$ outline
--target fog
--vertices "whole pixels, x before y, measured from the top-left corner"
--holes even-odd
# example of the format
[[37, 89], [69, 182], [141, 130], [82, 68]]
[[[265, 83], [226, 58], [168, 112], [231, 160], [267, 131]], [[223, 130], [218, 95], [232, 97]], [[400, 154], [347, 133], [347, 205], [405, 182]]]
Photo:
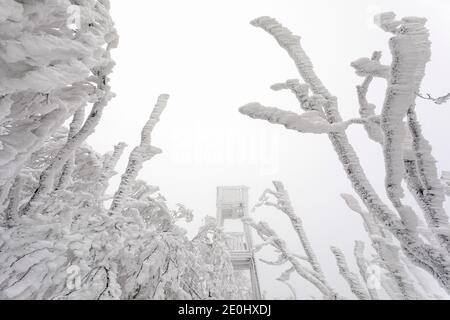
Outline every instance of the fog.
[[[272, 84], [299, 77], [291, 60], [270, 36], [249, 24], [250, 20], [263, 15], [272, 16], [302, 37], [302, 43], [323, 82], [338, 99], [343, 117], [347, 119], [359, 115], [355, 86], [361, 83], [361, 78], [355, 75], [350, 63], [358, 58], [370, 56], [375, 49], [383, 52], [382, 63], [389, 64], [391, 59], [388, 46], [389, 35], [372, 24], [373, 14], [384, 11], [394, 11], [399, 16], [426, 16], [431, 34], [433, 56], [422, 86], [424, 92], [439, 96], [450, 91], [448, 79], [450, 46], [450, 2], [444, 0], [426, 1], [316, 1], [260, 0], [235, 1], [111, 0], [113, 17], [121, 38], [119, 48], [113, 52], [117, 64], [112, 77], [112, 87], [117, 96], [109, 105], [95, 134], [88, 141], [98, 152], [108, 152], [119, 140], [129, 144], [128, 153], [139, 141], [139, 136], [159, 93], [170, 93], [171, 100], [154, 135], [154, 144], [163, 149], [163, 153], [146, 164], [140, 175], [141, 179], [158, 186], [171, 205], [181, 203], [194, 210], [196, 219], [186, 227], [193, 236], [206, 215], [216, 216], [216, 187], [223, 185], [247, 185], [250, 189], [250, 205], [254, 204], [262, 192], [275, 180], [283, 181], [290, 194], [297, 214], [303, 218], [306, 230], [332, 285], [345, 294], [350, 295], [347, 285], [338, 273], [330, 245], [338, 246], [344, 251], [355, 271], [356, 267], [352, 258], [354, 240], [364, 240], [369, 243], [360, 218], [347, 208], [339, 194], [353, 192], [327, 136], [301, 134], [242, 116], [237, 109], [252, 100], [294, 112], [300, 110], [294, 96], [286, 92], [274, 92], [269, 89]], [[437, 106], [427, 101], [420, 101], [417, 110], [426, 136], [433, 146], [440, 170], [450, 169], [450, 153], [446, 144], [450, 137], [447, 125], [450, 114], [448, 106]], [[371, 181], [383, 197], [384, 166], [380, 147], [369, 140], [361, 126], [349, 128], [349, 136]], [[292, 251], [299, 250], [298, 241], [286, 217], [273, 209], [260, 209], [251, 215], [257, 220], [266, 220], [288, 242]], [[266, 266], [258, 263], [261, 285], [268, 298], [285, 298], [289, 294], [286, 287], [275, 280], [284, 268]], [[304, 281], [292, 276], [299, 298], [319, 297], [318, 292]], [[378, 79], [370, 90], [369, 99], [380, 107], [384, 98], [385, 83]], [[125, 156], [117, 167], [119, 172], [125, 168]], [[259, 255], [269, 259], [273, 254], [264, 250]]]

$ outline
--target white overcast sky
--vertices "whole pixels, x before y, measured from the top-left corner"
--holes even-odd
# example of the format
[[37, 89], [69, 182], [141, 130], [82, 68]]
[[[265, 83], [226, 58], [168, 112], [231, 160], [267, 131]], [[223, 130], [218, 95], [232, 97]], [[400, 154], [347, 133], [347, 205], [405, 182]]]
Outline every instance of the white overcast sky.
[[[356, 117], [358, 108], [354, 87], [361, 82], [348, 64], [359, 57], [369, 57], [374, 50], [383, 50], [383, 63], [391, 63], [387, 42], [390, 36], [372, 25], [373, 14], [384, 11], [394, 11], [399, 16], [421, 16], [429, 18], [433, 55], [422, 90], [438, 96], [450, 91], [448, 76], [450, 68], [450, 2], [445, 0], [424, 1], [298, 0], [229, 0], [225, 1], [197, 0], [184, 1], [164, 0], [111, 0], [113, 17], [120, 35], [120, 47], [113, 52], [117, 64], [112, 79], [113, 91], [118, 95], [109, 106], [97, 131], [88, 141], [100, 152], [108, 152], [118, 141], [125, 141], [131, 147], [139, 142], [139, 135], [159, 93], [170, 93], [171, 100], [154, 135], [154, 144], [165, 152], [146, 164], [139, 178], [159, 187], [170, 204], [181, 203], [195, 210], [195, 221], [188, 227], [190, 234], [194, 233], [206, 215], [215, 215], [216, 185], [248, 185], [252, 204], [272, 180], [282, 180], [288, 189], [297, 212], [304, 220], [305, 227], [332, 284], [347, 295], [348, 289], [338, 274], [329, 245], [342, 247], [356, 272], [352, 257], [354, 240], [367, 240], [360, 219], [347, 208], [340, 197], [340, 193], [352, 193], [351, 187], [326, 136], [304, 135], [242, 116], [238, 112], [239, 106], [253, 101], [294, 111], [299, 110], [296, 100], [286, 92], [273, 92], [268, 88], [274, 83], [298, 77], [295, 67], [286, 54], [269, 35], [249, 24], [250, 20], [263, 15], [272, 16], [302, 37], [302, 43], [323, 81], [339, 99], [341, 113], [345, 118]], [[432, 143], [441, 170], [450, 169], [450, 153], [448, 149], [450, 106], [440, 107], [421, 101], [418, 108], [426, 136]], [[382, 155], [379, 148], [368, 140], [361, 127], [349, 129], [350, 137], [372, 182], [384, 197]], [[285, 216], [269, 209], [254, 213], [254, 218], [268, 221], [288, 242], [294, 252], [299, 245]], [[267, 291], [269, 298], [289, 296], [286, 288], [274, 280], [283, 269], [259, 265], [262, 290]], [[299, 299], [320, 295], [302, 280], [294, 279]], [[384, 87], [380, 80], [370, 93], [370, 99], [379, 106], [383, 100]], [[119, 166], [119, 171], [125, 167], [125, 156]]]

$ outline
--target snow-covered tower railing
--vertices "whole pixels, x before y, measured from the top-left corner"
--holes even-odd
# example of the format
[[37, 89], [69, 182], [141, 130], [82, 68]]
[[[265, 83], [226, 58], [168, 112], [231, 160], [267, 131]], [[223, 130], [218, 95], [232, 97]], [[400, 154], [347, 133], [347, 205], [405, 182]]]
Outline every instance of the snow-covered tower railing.
[[232, 232], [226, 229], [225, 220], [239, 220], [249, 217], [248, 200], [248, 187], [244, 186], [238, 186], [226, 187], [222, 186], [217, 188], [217, 219], [219, 226], [223, 228], [227, 239], [226, 241], [231, 253], [231, 258], [233, 266], [236, 271], [249, 271], [253, 299], [260, 300], [261, 296], [259, 280], [254, 256], [251, 232], [249, 226], [243, 223], [238, 225], [242, 227], [242, 232]]

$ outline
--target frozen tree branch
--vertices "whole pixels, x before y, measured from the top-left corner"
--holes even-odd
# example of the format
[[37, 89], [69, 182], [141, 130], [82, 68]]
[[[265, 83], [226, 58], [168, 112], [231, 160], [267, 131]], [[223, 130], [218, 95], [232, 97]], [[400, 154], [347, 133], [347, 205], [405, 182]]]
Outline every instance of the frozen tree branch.
[[[78, 4], [83, 22], [75, 35], [67, 24], [68, 16], [67, 7], [71, 4], [67, 2], [52, 3], [48, 0], [37, 3], [26, 1], [7, 1], [2, 3], [2, 18], [0, 22], [2, 31], [0, 61], [1, 68], [0, 83], [0, 102], [1, 106], [0, 125], [6, 125], [7, 129], [0, 137], [0, 143], [3, 147], [0, 156], [0, 178], [1, 184], [9, 178], [14, 178], [31, 155], [41, 147], [76, 110], [96, 100], [96, 91], [91, 81], [97, 70], [107, 68], [111, 61], [108, 56], [108, 51], [116, 45], [117, 39], [106, 1], [84, 1]], [[42, 19], [44, 12], [46, 19]]]
[[8, 200], [9, 198], [9, 203], [4, 213], [5, 217], [7, 227], [12, 227], [16, 222], [18, 215], [18, 213], [21, 197], [20, 197], [23, 185], [24, 178], [19, 174], [15, 179], [14, 183], [9, 193]]
[[417, 96], [425, 100], [429, 100], [433, 102], [438, 105], [442, 105], [446, 103], [450, 100], [450, 93], [447, 94], [443, 96], [436, 98], [433, 97], [429, 94], [424, 95], [420, 93], [417, 93]]
[[[39, 214], [37, 208], [42, 206], [45, 199], [53, 190], [55, 177], [62, 172], [64, 166], [70, 158], [73, 153], [94, 131], [100, 120], [103, 110], [106, 106], [113, 96], [108, 85], [109, 79], [108, 77], [112, 70], [114, 63], [111, 58], [111, 50], [116, 47], [118, 41], [118, 37], [108, 13], [109, 4], [107, 2], [94, 5], [94, 10], [99, 11], [93, 16], [97, 16], [103, 23], [97, 25], [92, 22], [92, 26], [88, 27], [93, 34], [93, 39], [100, 38], [102, 43], [106, 44], [106, 49], [99, 50], [101, 63], [92, 66], [91, 71], [92, 75], [88, 77], [89, 81], [89, 85], [92, 89], [92, 81], [96, 86], [93, 95], [95, 96], [93, 105], [91, 111], [83, 125], [67, 142], [58, 153], [53, 161], [42, 173], [39, 179], [39, 185], [33, 194], [30, 200], [21, 210], [21, 215], [27, 215], [30, 211], [35, 215]], [[74, 128], [79, 125], [79, 121], [75, 120]], [[82, 106], [78, 106], [77, 111]], [[82, 73], [79, 71], [73, 73]], [[39, 56], [40, 60], [43, 57]], [[51, 63], [47, 60], [46, 63]]]
[[436, 162], [431, 153], [432, 148], [430, 144], [423, 136], [421, 127], [419, 123], [413, 106], [407, 111], [407, 116], [409, 128], [412, 135], [413, 144], [413, 149], [415, 153], [418, 172], [418, 177], [424, 191], [422, 196], [418, 198], [421, 200], [420, 204], [423, 209], [427, 223], [430, 228], [434, 233], [448, 253], [450, 253], [450, 228], [449, 219], [444, 209], [443, 204], [445, 200], [445, 195], [443, 186], [438, 176]]
[[292, 299], [294, 300], [297, 300], [297, 295], [294, 287], [290, 284], [289, 280], [292, 273], [295, 272], [295, 268], [292, 267], [281, 274], [279, 278], [277, 280], [281, 282], [287, 286], [292, 295]]
[[274, 107], [265, 107], [257, 103], [251, 103], [240, 108], [239, 111], [243, 114], [255, 119], [265, 120], [271, 123], [285, 126], [288, 129], [294, 130], [303, 133], [313, 133], [317, 134], [346, 131], [350, 124], [356, 123], [360, 124], [365, 122], [363, 119], [354, 119], [343, 122], [335, 123], [330, 123], [325, 119], [321, 113], [315, 110], [311, 111], [307, 111], [300, 115], [293, 112], [281, 110]]
[[[398, 201], [401, 196], [400, 183], [404, 173], [402, 146], [404, 139], [405, 128], [403, 120], [406, 116], [409, 109], [414, 104], [415, 94], [418, 90], [424, 71], [425, 65], [429, 58], [429, 49], [428, 32], [424, 26], [425, 20], [418, 18], [405, 18], [400, 21], [394, 21], [395, 15], [389, 13], [379, 16], [376, 20], [382, 29], [394, 33], [394, 37], [390, 40], [392, 52], [395, 58], [393, 62], [385, 104], [380, 119], [384, 141], [383, 145], [386, 163], [386, 187], [391, 199], [405, 216], [412, 215], [408, 209], [404, 209]], [[449, 293], [450, 291], [450, 261], [447, 250], [425, 243], [419, 236], [416, 230], [410, 229], [403, 220], [399, 219], [380, 198], [368, 180], [353, 148], [349, 143], [345, 132], [335, 132], [330, 131], [328, 135], [349, 178], [356, 192], [370, 212], [398, 239], [404, 252], [412, 262], [430, 272]], [[314, 72], [312, 63], [300, 44], [300, 37], [294, 35], [274, 19], [267, 17], [262, 17], [252, 21], [253, 25], [261, 28], [270, 33], [287, 52], [293, 60], [300, 74], [314, 94], [322, 96], [325, 100], [323, 107], [327, 122], [333, 124], [343, 122], [337, 107], [337, 98], [329, 92]]]
[[159, 121], [161, 115], [167, 104], [169, 96], [164, 94], [159, 96], [158, 100], [150, 116], [150, 118], [145, 125], [141, 134], [141, 144], [132, 151], [130, 155], [128, 164], [124, 174], [122, 176], [120, 185], [114, 196], [109, 212], [110, 215], [120, 214], [123, 209], [128, 196], [137, 176], [145, 161], [149, 160], [161, 152], [161, 150], [151, 145], [151, 135], [155, 126]]
[[[381, 144], [383, 143], [383, 134], [380, 127], [380, 120], [375, 113], [375, 105], [368, 102], [367, 95], [369, 87], [373, 80], [374, 76], [368, 74], [361, 85], [357, 86], [357, 90], [358, 100], [360, 106], [359, 111], [360, 116], [365, 119], [370, 118], [378, 119], [378, 122], [367, 122], [364, 126], [369, 138], [378, 143]], [[381, 52], [377, 51], [373, 53], [371, 60], [374, 61], [379, 61], [381, 58]]]
[[444, 187], [445, 194], [448, 196], [450, 196], [450, 172], [448, 171], [444, 171], [443, 173], [442, 171], [441, 181]]
[[364, 255], [365, 246], [364, 242], [360, 241], [355, 241], [354, 254], [356, 262], [358, 266], [359, 272], [362, 278], [363, 279], [371, 299], [374, 300], [378, 300], [379, 298], [377, 290], [368, 282], [370, 281], [368, 272], [369, 264]]
[[[408, 187], [424, 212], [427, 220], [431, 221], [430, 227], [436, 229], [436, 222], [433, 226], [433, 220], [441, 220], [437, 224], [448, 225], [448, 220], [442, 206], [442, 201], [433, 205], [428, 198], [428, 194], [435, 195], [434, 199], [443, 198], [442, 192], [439, 188], [439, 183], [437, 183], [437, 169], [434, 165], [435, 161], [431, 154], [431, 147], [427, 141], [422, 137], [420, 127], [416, 119], [412, 125], [412, 120], [409, 120], [411, 134], [411, 138], [405, 136], [404, 140], [411, 139], [413, 148], [422, 151], [415, 154], [404, 149], [403, 160], [405, 169], [404, 174]], [[373, 79], [373, 75], [368, 75], [361, 86], [357, 86], [358, 98], [360, 105], [360, 113], [363, 118], [370, 116], [375, 116], [373, 111], [375, 107], [367, 102], [366, 96], [369, 86]], [[380, 124], [366, 123], [365, 127], [370, 138], [384, 146], [384, 139]], [[410, 207], [402, 205], [398, 197], [391, 197], [402, 218], [405, 218], [405, 222], [408, 223], [408, 216], [411, 223], [411, 219], [416, 220], [415, 214]], [[421, 168], [424, 167], [422, 158], [426, 158], [428, 163], [429, 168], [427, 174], [422, 174], [422, 178], [419, 177]], [[428, 192], [425, 190], [432, 189], [429, 183], [426, 186], [421, 180], [426, 181], [431, 178], [438, 187], [437, 190]], [[381, 52], [375, 52], [372, 57], [372, 61], [378, 61], [381, 56]], [[445, 244], [448, 240], [448, 234], [444, 229], [444, 234], [439, 236]], [[408, 119], [415, 116], [413, 109], [411, 107], [408, 111]], [[428, 156], [422, 154], [424, 150], [428, 151]], [[420, 142], [423, 146], [417, 146]], [[427, 231], [422, 229], [422, 233]]]
[[302, 265], [294, 255], [287, 250], [285, 242], [280, 238], [278, 236], [273, 229], [270, 228], [266, 223], [262, 222], [257, 223], [248, 218], [242, 221], [251, 227], [256, 230], [257, 234], [261, 237], [262, 240], [268, 243], [278, 251], [279, 251], [283, 258], [287, 260], [292, 266], [297, 273], [303, 278], [308, 281], [312, 284], [328, 299], [341, 299], [335, 291], [325, 282], [323, 282], [321, 275], [314, 271], [309, 270]]
[[104, 156], [104, 160], [102, 170], [103, 172], [99, 180], [99, 184], [100, 188], [99, 193], [102, 194], [105, 192], [108, 187], [108, 180], [117, 173], [114, 170], [125, 149], [127, 146], [127, 144], [122, 142], [114, 146], [114, 150]]
[[276, 191], [266, 190], [260, 198], [257, 206], [266, 205], [270, 205], [268, 197], [269, 194], [274, 196], [277, 202], [275, 206], [285, 214], [288, 216], [295, 231], [305, 252], [307, 260], [315, 272], [321, 276], [323, 282], [325, 282], [325, 277], [312, 247], [307, 236], [303, 226], [303, 222], [300, 217], [296, 215], [292, 206], [291, 201], [289, 195], [282, 182], [274, 181], [273, 183]]
[[344, 255], [341, 250], [335, 247], [331, 247], [331, 250], [335, 256], [338, 267], [340, 273], [350, 286], [351, 290], [359, 300], [369, 300], [371, 299], [365, 288], [356, 274], [350, 271]]
[[86, 140], [89, 135], [93, 133], [100, 120], [102, 113], [108, 102], [113, 97], [109, 91], [109, 87], [100, 82], [99, 86], [99, 90], [104, 91], [104, 96], [97, 102], [93, 106], [90, 114], [82, 127], [76, 135], [74, 135], [72, 139], [68, 140], [64, 147], [59, 152], [55, 159], [40, 176], [39, 186], [35, 191], [30, 200], [23, 209], [21, 213], [22, 215], [26, 215], [31, 211], [36, 213], [36, 208], [42, 205], [45, 198], [53, 189], [53, 183], [57, 174], [61, 172], [65, 164], [76, 149]]
[[[418, 18], [405, 18], [395, 32], [396, 36], [390, 39], [390, 45], [393, 58], [391, 69], [391, 77], [388, 82], [386, 97], [381, 116], [381, 127], [385, 138], [383, 143], [386, 171], [386, 189], [390, 199], [406, 222], [416, 215], [411, 208], [402, 204], [400, 198], [404, 196], [401, 184], [404, 173], [404, 157], [402, 148], [405, 137], [405, 129], [403, 120], [408, 114], [410, 130], [413, 135], [413, 145], [420, 143], [425, 144], [417, 128], [412, 123], [417, 124], [411, 118], [415, 102], [416, 94], [425, 73], [425, 67], [431, 56], [428, 30], [424, 26], [426, 20]], [[435, 162], [425, 148], [415, 147], [418, 160], [419, 170], [423, 172], [422, 176], [424, 185], [429, 185], [424, 189], [430, 189], [431, 194], [436, 193], [435, 200], [439, 199], [439, 190], [433, 191], [431, 183], [427, 183], [428, 178], [437, 180], [436, 168], [432, 166]], [[428, 160], [427, 165], [431, 166], [426, 174], [420, 169], [420, 165], [422, 156]], [[433, 226], [439, 228], [441, 222], [446, 221], [442, 216], [432, 218], [437, 225]], [[442, 202], [434, 204], [436, 209], [442, 208]]]
[[291, 91], [296, 97], [300, 104], [301, 108], [305, 111], [312, 111], [314, 110], [323, 113], [322, 109], [325, 102], [325, 100], [322, 96], [318, 95], [309, 96], [309, 86], [306, 84], [302, 84], [296, 79], [292, 79], [282, 83], [278, 83], [271, 86], [271, 90], [278, 91], [286, 89]]
[[[62, 172], [56, 185], [55, 190], [56, 191], [63, 189], [65, 189], [70, 182], [70, 179], [73, 171], [74, 165], [74, 159], [73, 161], [74, 153], [70, 158], [63, 167]], [[78, 110], [74, 114], [72, 122], [71, 122], [68, 136], [68, 140], [71, 140], [78, 133], [82, 126], [85, 117], [85, 113], [84, 106]]]
[[384, 65], [380, 64], [379, 59], [374, 59], [372, 56], [372, 59], [366, 58], [361, 58], [351, 63], [351, 65], [355, 70], [357, 75], [365, 77], [379, 77], [385, 79], [389, 79], [391, 70], [389, 66]]
[[[342, 196], [349, 208], [360, 215], [364, 221], [364, 225], [372, 242], [372, 246], [375, 250], [380, 260], [381, 264], [388, 272], [388, 276], [392, 280], [392, 284], [389, 288], [385, 288], [391, 297], [397, 297], [408, 300], [414, 300], [420, 298], [420, 297], [409, 276], [402, 262], [399, 249], [391, 240], [389, 235], [372, 215], [362, 209], [356, 199], [352, 195], [344, 194]], [[355, 247], [355, 256], [357, 252], [361, 252], [361, 244], [357, 245], [359, 247], [358, 251]], [[360, 261], [363, 258], [359, 257]]]

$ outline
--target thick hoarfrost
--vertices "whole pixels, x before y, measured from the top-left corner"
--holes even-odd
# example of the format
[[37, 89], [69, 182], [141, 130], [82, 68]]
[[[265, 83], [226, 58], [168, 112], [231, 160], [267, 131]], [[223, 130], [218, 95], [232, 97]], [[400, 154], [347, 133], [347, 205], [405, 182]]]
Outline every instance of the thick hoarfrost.
[[[104, 110], [113, 95], [108, 83], [114, 64], [110, 52], [117, 44], [117, 36], [109, 12], [109, 0], [76, 0], [80, 15], [80, 24], [73, 30], [70, 14], [73, 2], [66, 0], [46, 0], [26, 1], [0, 0], [0, 261], [0, 299], [234, 299], [247, 297], [248, 290], [234, 273], [224, 235], [213, 219], [208, 218], [195, 239], [188, 239], [185, 231], [176, 224], [182, 219], [192, 221], [192, 211], [181, 204], [171, 210], [157, 188], [137, 179], [144, 162], [162, 151], [151, 144], [151, 134], [167, 102], [168, 95], [161, 95], [142, 133], [141, 142], [129, 156], [129, 163], [117, 192], [112, 196], [106, 193], [111, 178], [116, 174], [115, 167], [126, 147], [124, 143], [117, 144], [111, 152], [101, 156], [85, 143], [86, 138], [94, 132]], [[67, 119], [72, 119], [68, 130], [62, 126]], [[112, 199], [111, 209], [106, 208], [107, 201]]]
[[0, 156], [0, 180], [3, 192], [8, 192], [9, 181], [16, 176], [33, 151], [38, 150], [47, 139], [69, 118], [79, 109], [102, 98], [108, 92], [97, 83], [104, 80], [96, 80], [99, 74], [106, 75], [111, 69], [113, 63], [109, 56], [109, 50], [117, 44], [117, 37], [108, 10], [109, 6], [108, 1], [80, 1], [78, 5], [80, 9], [81, 17], [79, 29], [75, 31], [68, 26], [70, 1], [41, 0], [35, 1], [11, 1], [1, 2], [0, 31], [0, 103], [2, 107], [0, 122], [3, 129], [0, 138], [2, 149]]
[[[158, 188], [138, 179], [138, 175], [145, 162], [163, 151], [153, 146], [152, 134], [168, 102], [168, 95], [161, 95], [142, 131], [140, 144], [132, 150], [118, 188], [112, 196], [107, 193], [110, 179], [116, 174], [115, 167], [127, 146], [120, 142], [108, 154], [100, 155], [84, 142], [95, 130], [108, 103], [114, 96], [109, 85], [109, 78], [114, 66], [110, 51], [118, 45], [118, 37], [109, 13], [109, 0], [38, 0], [34, 1], [0, 0], [0, 299], [244, 299], [251, 296], [243, 274], [233, 270], [226, 237], [213, 218], [207, 218], [194, 239], [187, 238], [185, 230], [177, 225], [178, 220], [192, 221], [193, 211], [179, 203], [175, 209], [170, 209]], [[450, 94], [437, 98], [420, 94], [420, 87], [431, 52], [426, 20], [410, 16], [397, 21], [393, 13], [384, 13], [374, 19], [381, 29], [394, 35], [389, 41], [392, 58], [392, 65], [381, 65], [379, 51], [370, 58], [358, 58], [351, 65], [364, 80], [357, 88], [360, 118], [343, 120], [339, 114], [337, 97], [331, 94], [315, 73], [312, 63], [300, 44], [301, 39], [271, 17], [262, 17], [251, 22], [273, 36], [293, 60], [304, 82], [294, 79], [272, 85], [273, 91], [290, 90], [298, 100], [302, 114], [254, 103], [241, 107], [240, 112], [252, 118], [268, 121], [302, 133], [327, 134], [351, 183], [365, 208], [351, 195], [342, 195], [349, 208], [361, 216], [373, 249], [370, 259], [366, 255], [364, 242], [356, 241], [354, 251], [359, 273], [351, 271], [343, 252], [332, 246], [338, 269], [358, 299], [380, 299], [379, 291], [370, 286], [370, 266], [377, 266], [382, 270], [381, 287], [391, 299], [438, 298], [424, 282], [419, 271], [428, 271], [446, 291], [450, 293], [450, 228], [448, 216], [443, 207], [444, 198], [450, 194], [450, 174], [445, 172], [439, 177], [431, 146], [424, 136], [415, 109], [417, 96], [442, 105], [449, 100]], [[301, 218], [296, 215], [288, 193], [282, 182], [274, 182], [275, 190], [267, 189], [256, 206], [273, 206], [287, 216], [299, 239], [303, 255], [294, 253], [267, 223], [245, 219], [264, 241], [255, 248], [271, 247], [279, 254], [275, 261], [260, 259], [267, 264], [276, 266], [289, 265], [277, 280], [285, 284], [295, 300], [296, 293], [289, 280], [295, 273], [309, 282], [327, 299], [345, 299], [329, 283], [306, 234]], [[385, 190], [394, 210], [384, 203], [368, 180], [345, 131], [352, 124], [361, 124], [370, 138], [382, 147], [385, 167]], [[376, 106], [367, 100], [368, 87], [376, 76], [387, 81], [386, 97], [378, 115]], [[413, 207], [404, 203], [403, 181], [422, 211], [424, 223]], [[67, 130], [63, 125], [69, 118], [71, 122]]]
[[[367, 216], [371, 216], [384, 231], [394, 236], [410, 262], [429, 272], [449, 294], [450, 292], [450, 274], [449, 219], [443, 208], [444, 194], [444, 187], [437, 173], [436, 162], [431, 153], [431, 146], [424, 137], [415, 112], [415, 103], [431, 52], [428, 32], [425, 18], [407, 17], [396, 21], [394, 13], [390, 12], [375, 16], [375, 22], [383, 30], [394, 34], [389, 42], [393, 60], [390, 66], [380, 65], [381, 52], [377, 52], [370, 58], [361, 58], [352, 63], [358, 75], [365, 77], [363, 84], [357, 87], [360, 118], [348, 122], [363, 124], [370, 138], [380, 144], [383, 150], [385, 167], [385, 191], [396, 211], [394, 211], [383, 201], [369, 181], [352, 146], [344, 130], [323, 130], [347, 122], [343, 121], [338, 109], [338, 100], [325, 86], [315, 72], [313, 65], [300, 43], [300, 38], [273, 18], [263, 17], [253, 20], [251, 24], [262, 29], [271, 35], [292, 59], [305, 84], [293, 80], [273, 86], [274, 90], [289, 89], [297, 98], [303, 111], [313, 110], [323, 117], [324, 122], [309, 121], [306, 131], [302, 123], [300, 132], [327, 133], [331, 142], [356, 193], [367, 208]], [[253, 102], [251, 109], [247, 106], [240, 109], [241, 113], [254, 118], [266, 120], [276, 124], [282, 124], [291, 129], [296, 129], [297, 119], [303, 119], [302, 115], [277, 109], [263, 109]], [[391, 272], [399, 276], [396, 281], [405, 299], [418, 298], [403, 272], [405, 267], [398, 264], [399, 257], [391, 246], [383, 240], [378, 254], [390, 259], [389, 263], [384, 262]], [[367, 92], [374, 77], [381, 77], [387, 81], [386, 97], [380, 114], [375, 114], [376, 106], [367, 101]], [[406, 181], [409, 190], [416, 200], [428, 225], [420, 225], [418, 215], [410, 206], [403, 203], [404, 192], [401, 181]], [[313, 94], [311, 98], [308, 93], [310, 89]], [[353, 207], [355, 203], [346, 201]]]
[[319, 111], [307, 111], [299, 115], [293, 112], [280, 110], [280, 109], [272, 107], [265, 107], [257, 103], [252, 103], [240, 108], [240, 112], [254, 119], [266, 120], [272, 123], [282, 125], [289, 129], [298, 131], [304, 133], [315, 133], [317, 134], [335, 132], [345, 131], [350, 124], [350, 122], [336, 123], [330, 124]]

